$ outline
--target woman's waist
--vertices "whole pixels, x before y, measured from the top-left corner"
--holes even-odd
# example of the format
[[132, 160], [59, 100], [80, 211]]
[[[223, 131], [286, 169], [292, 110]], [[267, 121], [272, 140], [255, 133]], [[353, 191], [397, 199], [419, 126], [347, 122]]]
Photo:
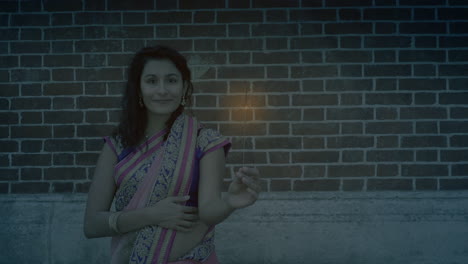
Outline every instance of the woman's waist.
[[199, 221], [190, 231], [186, 232], [177, 232], [172, 247], [170, 255], [170, 260], [174, 261], [188, 254], [192, 253], [192, 251], [198, 247], [203, 247], [205, 250], [213, 246], [213, 230], [211, 230], [209, 226]]

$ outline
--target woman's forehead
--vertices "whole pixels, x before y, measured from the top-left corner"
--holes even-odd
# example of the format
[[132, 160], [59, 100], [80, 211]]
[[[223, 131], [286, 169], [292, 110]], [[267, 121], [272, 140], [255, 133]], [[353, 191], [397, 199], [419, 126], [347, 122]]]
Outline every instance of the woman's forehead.
[[179, 71], [176, 67], [173, 62], [167, 59], [153, 59], [151, 60], [150, 60], [146, 63], [142, 73], [144, 75], [151, 74], [164, 76], [173, 74], [180, 75]]

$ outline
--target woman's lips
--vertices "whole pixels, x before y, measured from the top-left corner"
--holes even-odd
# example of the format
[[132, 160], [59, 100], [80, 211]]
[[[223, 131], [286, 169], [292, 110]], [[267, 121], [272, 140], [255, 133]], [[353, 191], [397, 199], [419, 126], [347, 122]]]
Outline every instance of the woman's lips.
[[152, 100], [153, 102], [162, 104], [169, 103], [173, 101], [172, 99], [161, 99], [159, 100]]

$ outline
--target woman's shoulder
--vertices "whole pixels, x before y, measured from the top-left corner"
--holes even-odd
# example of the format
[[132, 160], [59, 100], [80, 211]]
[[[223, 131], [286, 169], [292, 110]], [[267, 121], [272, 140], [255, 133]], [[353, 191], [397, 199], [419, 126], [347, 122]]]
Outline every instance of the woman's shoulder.
[[214, 147], [218, 146], [222, 146], [229, 145], [231, 144], [229, 139], [221, 134], [218, 130], [211, 128], [203, 126], [202, 126], [198, 128], [197, 146], [201, 151], [206, 151]]
[[122, 141], [122, 137], [119, 135], [118, 135], [112, 134], [114, 135], [106, 136], [103, 138], [106, 144], [110, 145], [109, 146], [118, 157], [120, 154], [123, 150], [124, 149]]
[[198, 129], [198, 133], [197, 140], [200, 141], [210, 141], [215, 140], [222, 137], [224, 136], [217, 130], [209, 127], [203, 126], [205, 125], [200, 125]]

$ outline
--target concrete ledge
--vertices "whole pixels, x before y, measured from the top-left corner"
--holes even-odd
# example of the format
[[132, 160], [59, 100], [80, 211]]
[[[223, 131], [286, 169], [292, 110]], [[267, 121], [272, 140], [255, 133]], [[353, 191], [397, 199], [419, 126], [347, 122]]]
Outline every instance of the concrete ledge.
[[[218, 255], [222, 263], [344, 263], [348, 264], [401, 263], [429, 264], [436, 263], [468, 263], [468, 192], [379, 192], [351, 193], [329, 192], [315, 193], [265, 193], [254, 206], [236, 212], [226, 221], [217, 227], [216, 245]], [[0, 263], [108, 263], [109, 238], [87, 240], [82, 233], [82, 226], [86, 195], [0, 195], [0, 238]]]

